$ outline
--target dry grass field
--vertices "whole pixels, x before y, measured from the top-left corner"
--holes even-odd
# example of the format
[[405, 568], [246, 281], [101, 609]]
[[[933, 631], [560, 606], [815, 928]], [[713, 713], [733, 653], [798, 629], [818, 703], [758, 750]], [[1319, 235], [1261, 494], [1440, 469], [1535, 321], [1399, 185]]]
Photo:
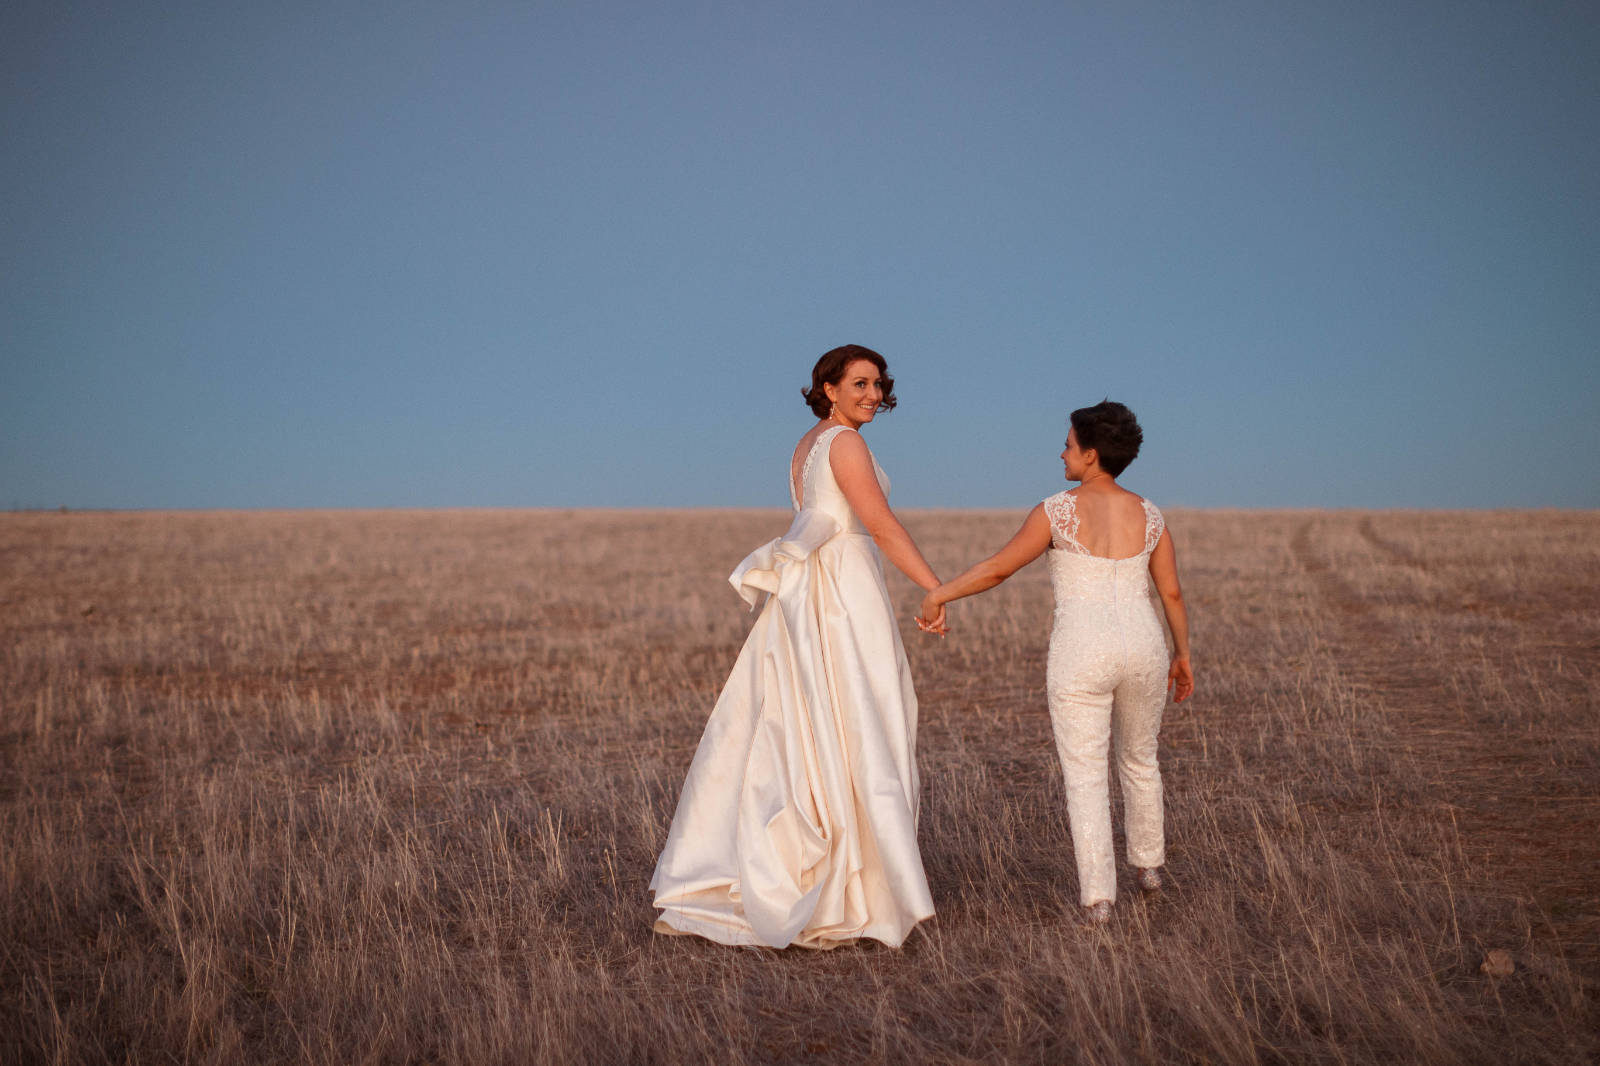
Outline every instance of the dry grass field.
[[[917, 633], [909, 584], [891, 576], [921, 701], [922, 849], [939, 914], [903, 947], [774, 952], [653, 936], [646, 884], [700, 730], [750, 621], [724, 577], [745, 553], [786, 526], [780, 512], [525, 512], [0, 515], [0, 1059], [9, 1062], [806, 1062], [1577, 1063], [1600, 1055], [1600, 513], [1170, 512], [1194, 623], [1198, 694], [1164, 725], [1170, 886], [1159, 898], [1124, 901], [1108, 928], [1078, 926], [1065, 803], [1042, 693], [1050, 602], [1042, 563], [990, 595], [956, 605], [948, 640]], [[936, 567], [947, 575], [1004, 541], [1020, 514], [913, 512], [905, 518]], [[1482, 972], [1492, 950], [1508, 952], [1512, 973]]]

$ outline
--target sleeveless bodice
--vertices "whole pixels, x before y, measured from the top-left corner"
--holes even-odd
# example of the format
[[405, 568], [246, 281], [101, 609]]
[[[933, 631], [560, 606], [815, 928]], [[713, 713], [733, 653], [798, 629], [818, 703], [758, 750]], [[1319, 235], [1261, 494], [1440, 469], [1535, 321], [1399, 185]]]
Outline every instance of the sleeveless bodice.
[[[795, 498], [791, 481], [791, 501], [796, 511], [817, 510], [837, 522], [841, 532], [863, 534], [868, 533], [851, 508], [831, 469], [829, 454], [832, 442], [840, 433], [853, 432], [846, 427], [836, 425], [824, 431], [816, 437], [802, 465], [799, 482], [801, 490], [799, 498]], [[873, 469], [880, 488], [887, 498], [890, 490], [890, 480], [873, 457]]]
[[1052, 549], [1049, 553], [1049, 565], [1057, 612], [1082, 604], [1122, 605], [1148, 605], [1151, 589], [1149, 571], [1149, 558], [1164, 529], [1164, 518], [1154, 504], [1141, 498], [1146, 524], [1143, 550], [1136, 556], [1114, 559], [1093, 555], [1077, 541], [1078, 518], [1075, 498], [1068, 490], [1045, 500], [1043, 504], [1052, 529]]
[[1143, 500], [1146, 522], [1143, 551], [1132, 557], [1117, 559], [1094, 556], [1077, 540], [1078, 519], [1075, 496], [1065, 491], [1043, 502], [1052, 530], [1052, 550], [1048, 552], [1055, 603], [1048, 667], [1051, 685], [1110, 690], [1122, 679], [1137, 677], [1146, 680], [1166, 674], [1168, 660], [1164, 629], [1152, 599], [1148, 560], [1164, 528], [1164, 519], [1152, 503]]

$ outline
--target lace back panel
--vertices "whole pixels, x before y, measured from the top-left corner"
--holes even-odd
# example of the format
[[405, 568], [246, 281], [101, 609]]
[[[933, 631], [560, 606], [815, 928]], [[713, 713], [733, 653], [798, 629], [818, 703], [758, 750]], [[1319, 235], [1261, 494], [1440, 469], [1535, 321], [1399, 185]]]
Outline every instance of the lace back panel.
[[[1079, 518], [1075, 497], [1069, 489], [1048, 498], [1042, 503], [1052, 531], [1052, 547], [1078, 555], [1094, 557], [1078, 540]], [[1147, 555], [1154, 550], [1164, 529], [1164, 516], [1150, 500], [1140, 497], [1145, 517], [1144, 547], [1141, 555]]]
[[1141, 498], [1145, 514], [1145, 543], [1144, 554], [1148, 555], [1153, 551], [1164, 530], [1164, 517], [1157, 507], [1149, 500]]
[[1078, 515], [1074, 498], [1067, 490], [1045, 499], [1043, 506], [1052, 529], [1052, 547], [1083, 555], [1091, 554], [1077, 541]]

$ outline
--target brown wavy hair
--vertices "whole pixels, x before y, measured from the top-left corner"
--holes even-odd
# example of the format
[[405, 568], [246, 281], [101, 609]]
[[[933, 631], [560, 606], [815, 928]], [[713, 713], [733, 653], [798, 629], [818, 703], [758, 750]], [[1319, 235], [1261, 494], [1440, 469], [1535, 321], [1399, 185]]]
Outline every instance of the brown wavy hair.
[[878, 352], [860, 345], [849, 344], [832, 349], [819, 358], [813, 368], [811, 388], [802, 390], [803, 398], [818, 418], [828, 418], [833, 407], [824, 390], [824, 384], [839, 385], [848, 366], [855, 360], [864, 359], [873, 363], [878, 369], [882, 386], [882, 395], [878, 411], [893, 410], [898, 405], [894, 392], [894, 380], [888, 375], [886, 361]]

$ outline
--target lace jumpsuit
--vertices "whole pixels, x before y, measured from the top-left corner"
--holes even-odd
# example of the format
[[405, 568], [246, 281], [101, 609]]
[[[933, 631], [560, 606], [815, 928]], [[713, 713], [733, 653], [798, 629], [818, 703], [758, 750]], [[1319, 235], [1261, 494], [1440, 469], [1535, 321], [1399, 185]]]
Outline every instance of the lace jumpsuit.
[[1164, 629], [1152, 599], [1149, 560], [1165, 526], [1159, 509], [1142, 499], [1146, 523], [1143, 552], [1130, 558], [1114, 559], [1091, 555], [1077, 540], [1078, 518], [1074, 495], [1064, 491], [1043, 502], [1052, 530], [1052, 550], [1048, 554], [1055, 604], [1047, 673], [1047, 691], [1054, 734], [1067, 788], [1070, 825], [1083, 905], [1116, 898], [1116, 877], [1108, 792], [1108, 749], [1113, 743], [1125, 808], [1127, 858], [1135, 867], [1158, 867], [1164, 862], [1162, 788], [1157, 761], [1157, 737], [1166, 696], [1169, 661]]

